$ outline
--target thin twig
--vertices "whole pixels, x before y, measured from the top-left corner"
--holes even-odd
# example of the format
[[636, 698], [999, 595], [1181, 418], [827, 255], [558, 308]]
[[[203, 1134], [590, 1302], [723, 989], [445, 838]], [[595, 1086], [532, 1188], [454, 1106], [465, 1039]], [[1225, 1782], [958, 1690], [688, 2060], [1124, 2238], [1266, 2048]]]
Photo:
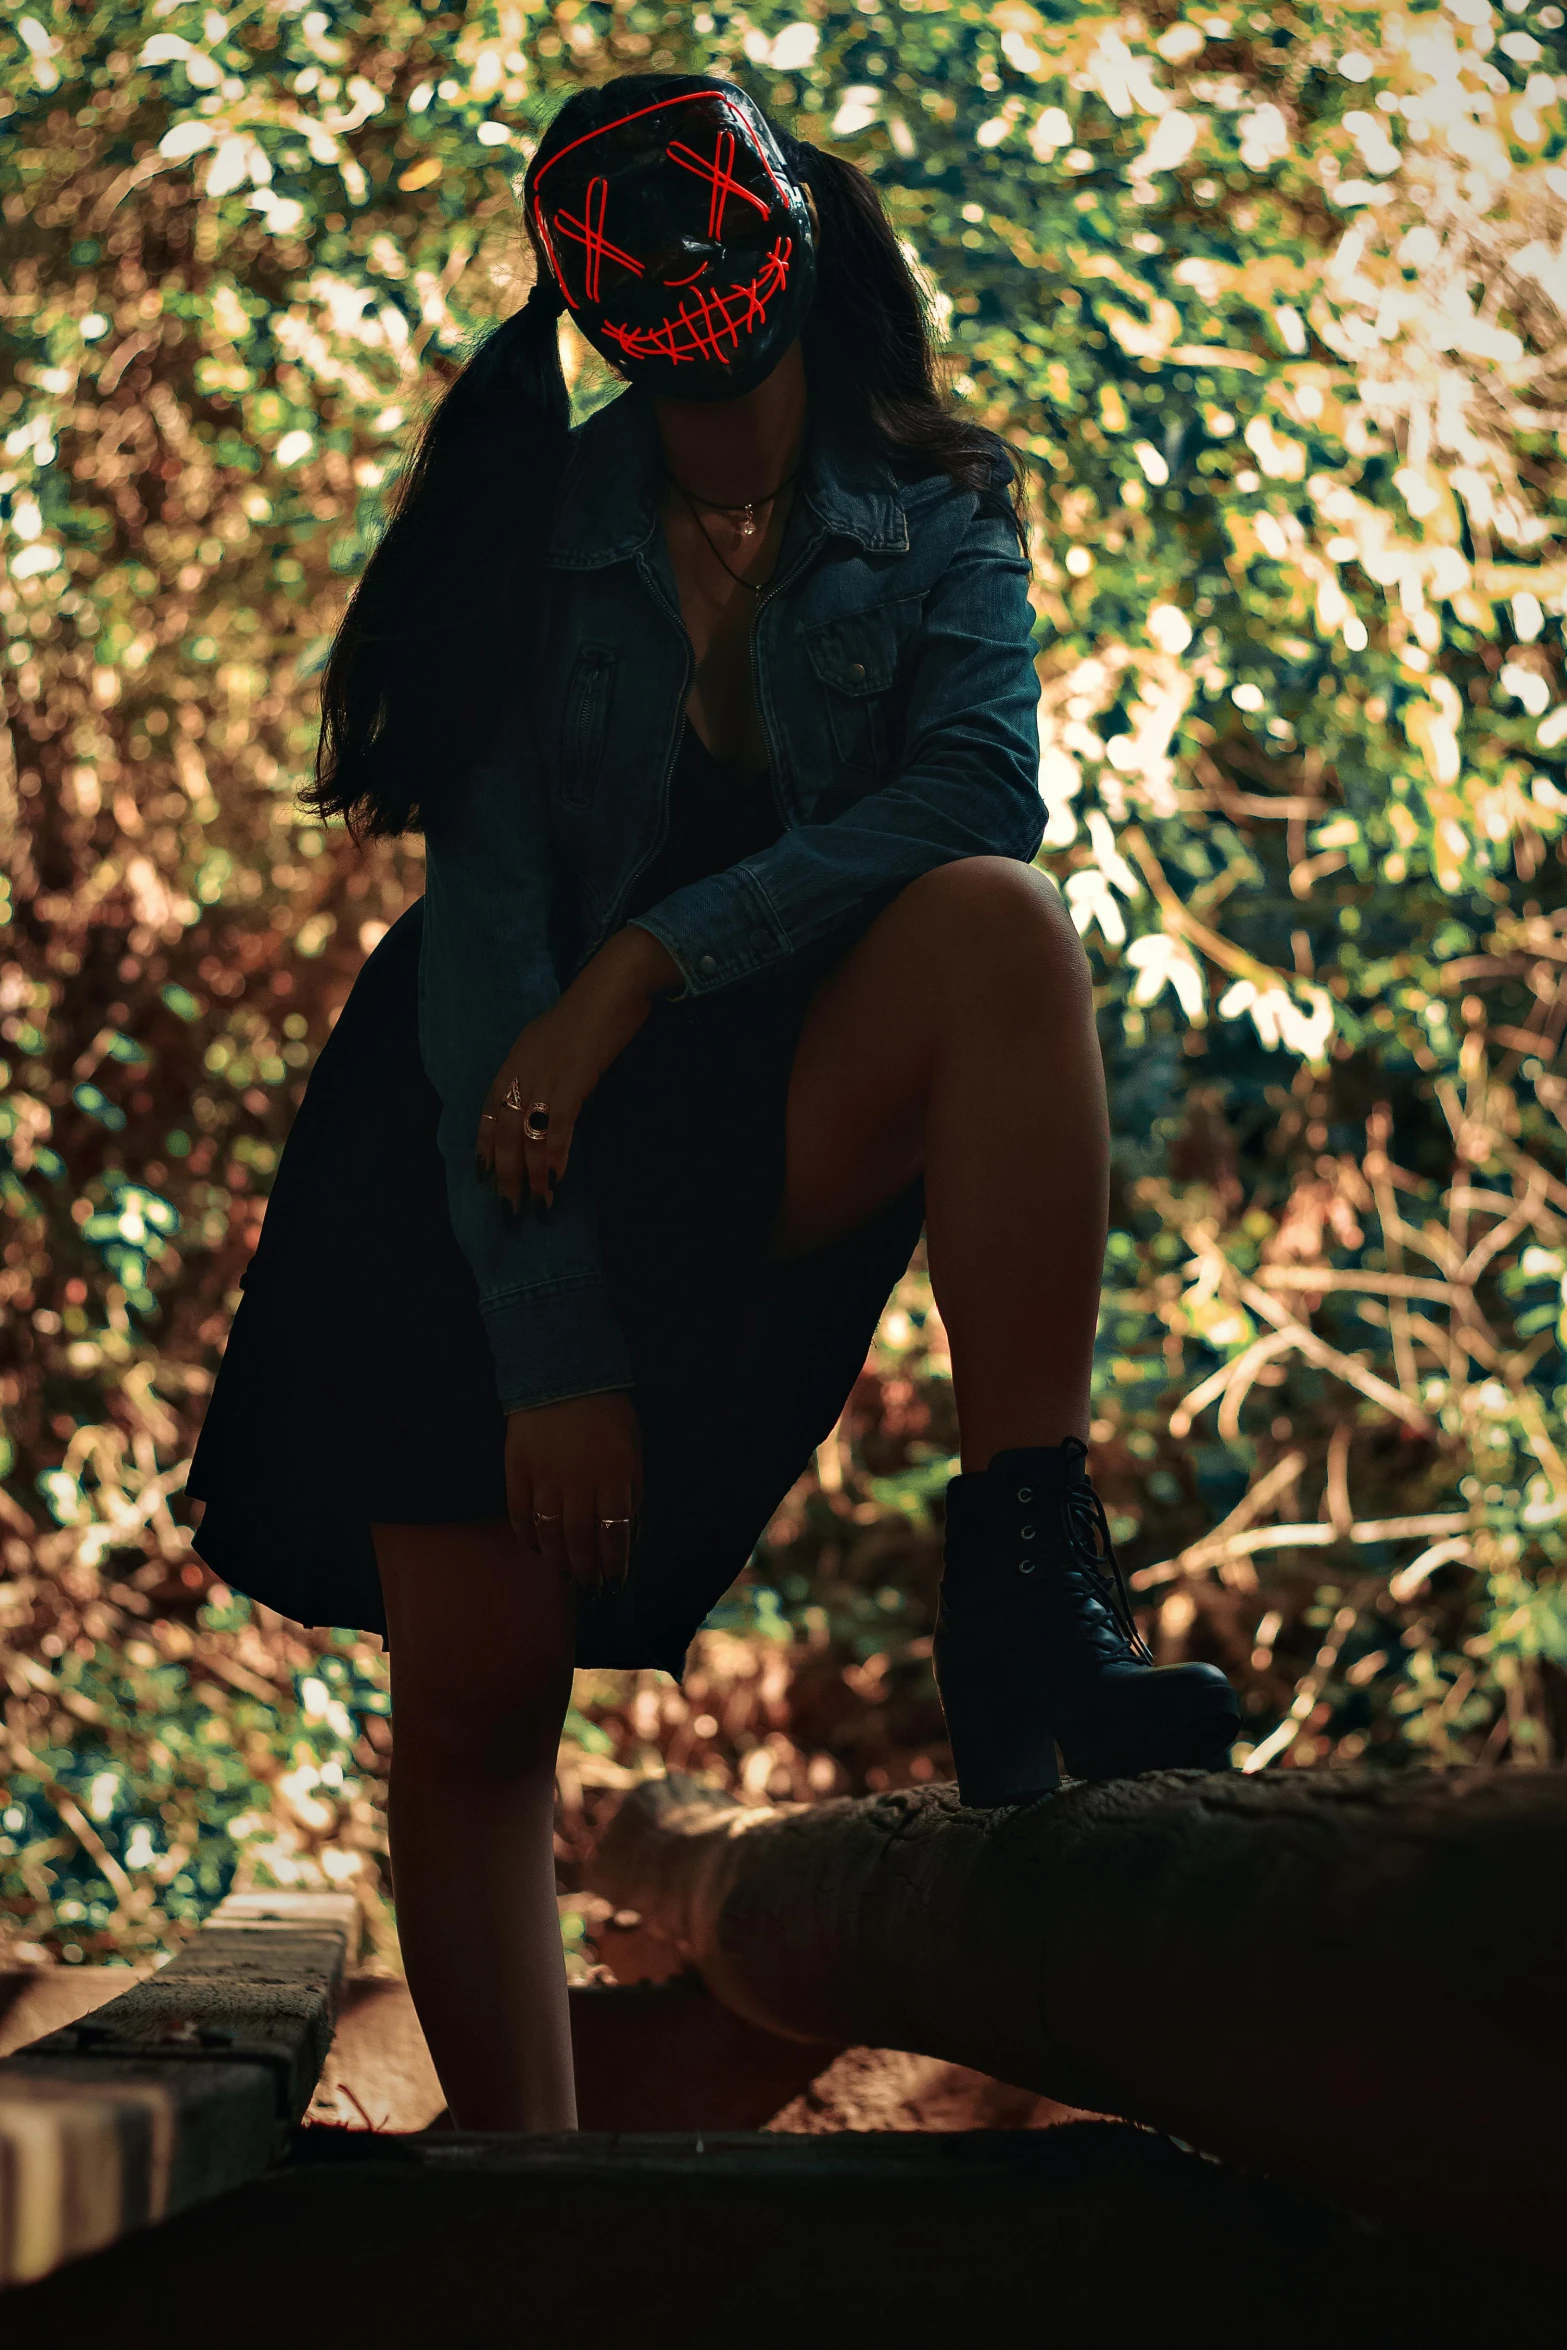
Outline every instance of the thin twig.
[[1189, 1546], [1175, 1558], [1138, 1570], [1131, 1579], [1136, 1587], [1144, 1590], [1227, 1559], [1279, 1548], [1332, 1548], [1343, 1542], [1358, 1546], [1431, 1535], [1466, 1538], [1474, 1522], [1468, 1514], [1435, 1513], [1352, 1522], [1342, 1533], [1330, 1523], [1318, 1520], [1248, 1529], [1220, 1538], [1210, 1536]]

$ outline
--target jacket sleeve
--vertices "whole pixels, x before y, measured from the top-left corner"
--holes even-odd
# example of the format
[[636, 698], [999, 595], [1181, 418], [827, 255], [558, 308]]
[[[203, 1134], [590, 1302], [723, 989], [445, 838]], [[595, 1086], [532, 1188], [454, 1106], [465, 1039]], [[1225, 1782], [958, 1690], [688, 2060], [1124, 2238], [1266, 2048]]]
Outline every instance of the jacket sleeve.
[[777, 842], [724, 871], [687, 885], [633, 919], [663, 942], [685, 978], [684, 996], [709, 993], [780, 965], [928, 870], [960, 858], [993, 853], [1031, 861], [1041, 843], [1045, 819], [1038, 788], [1037, 680], [1027, 588], [1029, 572], [1009, 523], [992, 512], [977, 513], [925, 603], [906, 718], [904, 758], [897, 778], [829, 819], [791, 827]]
[[511, 1221], [492, 1186], [479, 1182], [474, 1158], [478, 1119], [490, 1084], [520, 1030], [547, 1009], [561, 991], [549, 941], [555, 870], [546, 796], [522, 726], [507, 725], [494, 748], [427, 822], [424, 926], [420, 971], [420, 1042], [426, 1070], [441, 1100], [439, 1132], [453, 1231], [477, 1281], [480, 1308], [494, 1357], [499, 1400], [506, 1411], [633, 1385], [628, 1346], [610, 1307], [591, 1198], [581, 1168], [569, 1164], [546, 1225], [527, 1210]]

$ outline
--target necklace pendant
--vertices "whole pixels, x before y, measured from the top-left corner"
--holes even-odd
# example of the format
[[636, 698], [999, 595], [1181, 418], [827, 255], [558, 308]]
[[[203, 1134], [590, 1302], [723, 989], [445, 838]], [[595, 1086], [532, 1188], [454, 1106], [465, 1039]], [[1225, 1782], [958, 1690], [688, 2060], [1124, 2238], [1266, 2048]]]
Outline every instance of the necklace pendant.
[[745, 539], [755, 535], [756, 527], [753, 506], [748, 502], [743, 509], [743, 516], [740, 535]]

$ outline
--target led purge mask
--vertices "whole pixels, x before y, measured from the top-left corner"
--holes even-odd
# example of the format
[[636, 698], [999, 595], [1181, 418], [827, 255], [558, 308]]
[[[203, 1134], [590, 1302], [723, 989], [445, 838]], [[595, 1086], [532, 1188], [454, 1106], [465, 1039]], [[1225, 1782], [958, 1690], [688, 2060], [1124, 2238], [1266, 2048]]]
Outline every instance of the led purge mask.
[[527, 199], [535, 232], [578, 329], [626, 378], [655, 395], [700, 401], [733, 398], [752, 389], [769, 375], [801, 330], [814, 289], [815, 263], [809, 208], [765, 123], [742, 92], [703, 86], [616, 113], [600, 128], [568, 140], [534, 164]]

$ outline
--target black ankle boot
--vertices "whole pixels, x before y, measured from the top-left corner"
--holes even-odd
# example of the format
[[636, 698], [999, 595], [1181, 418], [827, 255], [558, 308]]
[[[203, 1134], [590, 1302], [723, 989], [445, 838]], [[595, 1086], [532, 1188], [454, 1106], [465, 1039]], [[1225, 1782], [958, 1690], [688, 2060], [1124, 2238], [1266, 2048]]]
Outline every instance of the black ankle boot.
[[945, 1562], [933, 1658], [963, 1803], [984, 1808], [1026, 1801], [1059, 1785], [1057, 1749], [1073, 1777], [1104, 1780], [1172, 1766], [1222, 1767], [1240, 1723], [1236, 1698], [1223, 1672], [1200, 1662], [1159, 1668], [1139, 1635], [1102, 1506], [1086, 1472], [1086, 1445], [1074, 1438], [1059, 1448], [1017, 1448], [996, 1453], [988, 1470], [953, 1477], [947, 1488]]

